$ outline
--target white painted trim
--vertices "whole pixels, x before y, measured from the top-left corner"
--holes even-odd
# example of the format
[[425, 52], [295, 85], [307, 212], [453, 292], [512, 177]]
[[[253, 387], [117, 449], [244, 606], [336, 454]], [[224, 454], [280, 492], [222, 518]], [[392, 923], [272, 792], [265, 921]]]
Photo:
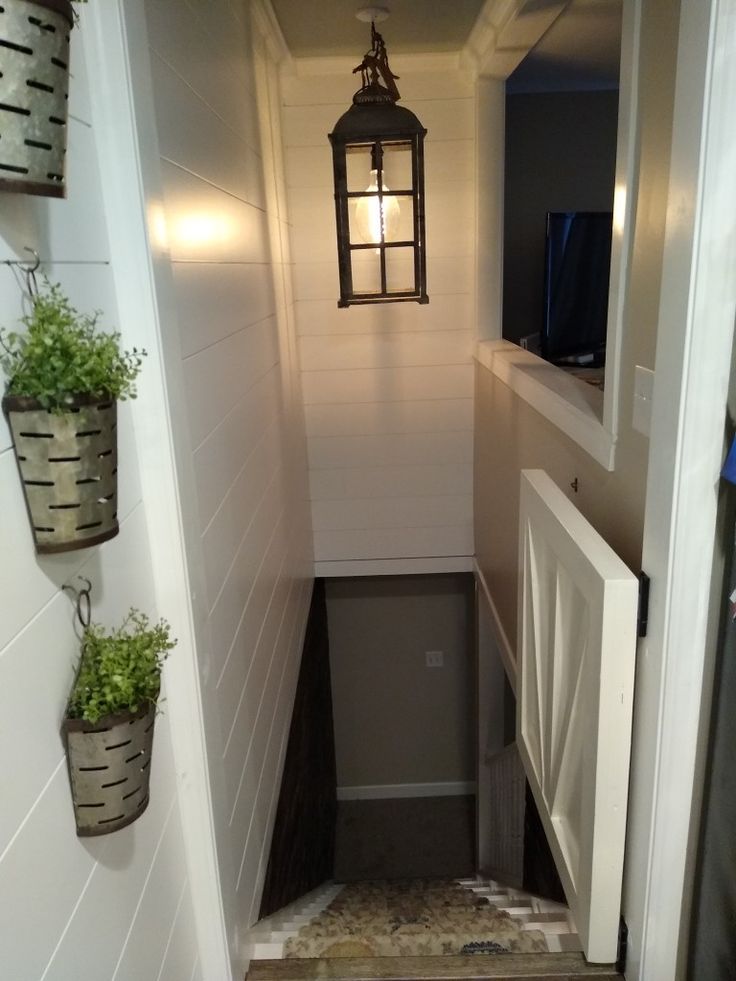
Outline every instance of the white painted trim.
[[641, 0], [624, 0], [623, 13], [617, 134], [612, 237], [607, 325], [605, 385], [602, 419], [603, 428], [614, 444], [618, 435], [621, 374], [621, 358], [630, 270], [636, 218], [636, 201], [638, 196], [639, 150], [640, 143], [637, 106], [639, 95], [639, 57], [641, 26]]
[[315, 577], [320, 578], [401, 575], [470, 572], [474, 569], [473, 556], [438, 556], [440, 557], [354, 560], [324, 560], [315, 562]]
[[687, 942], [687, 923], [680, 922], [687, 891], [686, 877], [692, 804], [703, 776], [695, 769], [703, 699], [712, 554], [716, 528], [718, 476], [721, 463], [736, 302], [736, 239], [734, 235], [736, 130], [731, 97], [736, 85], [736, 0], [683, 0], [681, 11], [666, 229], [658, 328], [642, 565], [652, 579], [648, 637], [642, 642], [637, 675], [624, 913], [629, 929], [628, 981], [671, 981], [685, 976], [679, 963]]
[[256, 922], [247, 932], [244, 944], [248, 961], [259, 958], [253, 956], [258, 953], [255, 946], [272, 942], [271, 934], [287, 931], [292, 935], [297, 934], [300, 928], [308, 924], [329, 906], [344, 888], [344, 884], [337, 884], [331, 881], [327, 881], [269, 916]]
[[505, 113], [506, 107], [505, 84], [502, 80], [484, 77], [477, 79], [475, 89], [475, 143], [476, 175], [483, 175], [483, 179], [475, 181], [475, 215], [476, 237], [475, 275], [475, 321], [478, 340], [496, 340], [502, 337], [504, 212], [505, 182]]
[[119, 0], [102, 4], [92, 4], [85, 10], [83, 39], [90, 77], [94, 79], [90, 92], [119, 315], [138, 335], [135, 343], [149, 352], [138, 386], [139, 397], [132, 407], [158, 609], [174, 626], [178, 639], [176, 655], [165, 666], [168, 716], [177, 775], [178, 800], [196, 928], [200, 970], [203, 981], [228, 981], [232, 978], [216, 849], [209, 768], [206, 750], [193, 606], [194, 589], [190, 581], [185, 550], [180, 485], [175, 461], [171, 422], [171, 380], [165, 372], [156, 271], [147, 234], [145, 173], [158, 171], [159, 157], [151, 94], [150, 65], [142, 0]]
[[456, 796], [462, 796], [475, 794], [476, 784], [472, 781], [419, 783], [353, 786], [337, 787], [337, 801], [435, 797]]
[[287, 69], [291, 68], [292, 58], [270, 0], [251, 0], [250, 6], [251, 14], [258, 29], [268, 47], [270, 53], [277, 64]]
[[614, 470], [615, 440], [602, 424], [603, 396], [599, 390], [573, 377], [563, 370], [507, 341], [480, 341], [476, 347], [475, 357], [478, 363], [489, 370], [543, 416], [579, 445], [607, 470]]
[[[430, 72], [453, 72], [460, 69], [460, 52], [429, 52], [427, 53], [391, 54], [391, 66], [396, 73]], [[344, 56], [300, 57], [292, 59], [289, 69], [299, 78], [335, 75], [350, 76], [356, 63], [356, 56]]]
[[480, 588], [477, 595], [485, 601], [493, 627], [497, 644], [508, 680], [515, 694], [517, 690], [517, 677], [516, 656], [502, 622], [485, 577], [476, 559], [474, 565], [474, 573]]
[[531, 4], [526, 0], [486, 0], [478, 15], [461, 53], [461, 65], [471, 70], [476, 74], [506, 79], [551, 26], [567, 5], [570, 0], [550, 0], [543, 4]]

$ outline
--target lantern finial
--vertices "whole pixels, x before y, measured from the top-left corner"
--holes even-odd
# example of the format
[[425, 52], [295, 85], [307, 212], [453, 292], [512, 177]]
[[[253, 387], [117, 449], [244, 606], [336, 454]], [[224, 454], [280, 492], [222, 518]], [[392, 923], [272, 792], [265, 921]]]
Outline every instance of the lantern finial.
[[[400, 77], [393, 74], [389, 66], [386, 47], [381, 34], [376, 31], [375, 22], [371, 21], [371, 36], [372, 44], [371, 48], [365, 55], [360, 65], [353, 69], [353, 74], [361, 73], [362, 85], [352, 98], [355, 105], [375, 103], [395, 103], [402, 98], [394, 81]], [[379, 76], [384, 80], [383, 86], [379, 81]]]

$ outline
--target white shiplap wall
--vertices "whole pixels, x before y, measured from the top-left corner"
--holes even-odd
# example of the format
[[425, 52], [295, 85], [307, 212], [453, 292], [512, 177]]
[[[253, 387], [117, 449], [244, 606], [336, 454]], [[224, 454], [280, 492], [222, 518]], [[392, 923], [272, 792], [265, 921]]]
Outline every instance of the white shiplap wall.
[[[126, 402], [120, 411], [120, 536], [98, 547], [49, 557], [35, 556], [6, 424], [0, 421], [0, 751], [3, 790], [0, 811], [0, 975], [14, 981], [91, 981], [155, 979], [159, 981], [186, 981], [199, 976], [192, 899], [183, 842], [169, 719], [164, 713], [157, 722], [149, 809], [134, 825], [109, 836], [84, 840], [76, 838], [65, 760], [59, 730], [77, 653], [72, 606], [60, 587], [81, 573], [93, 582], [94, 619], [112, 625], [133, 604], [157, 616], [155, 605], [149, 534], [138, 466], [133, 406]], [[105, 326], [120, 328], [129, 347], [140, 337], [118, 318], [115, 273], [111, 260], [83, 44], [88, 25], [83, 11], [80, 26], [73, 32], [67, 201], [0, 193], [0, 261], [22, 258], [24, 245], [38, 249], [49, 277], [61, 283], [79, 309], [103, 309]], [[3, 324], [12, 326], [21, 312], [21, 293], [9, 266], [0, 266], [0, 298]]]
[[312, 580], [312, 557], [303, 415], [294, 332], [276, 64], [278, 43], [259, 4], [221, 0], [206, 4], [159, 0], [145, 5], [158, 152], [156, 181], [148, 188], [153, 224], [167, 240], [158, 243], [169, 273], [158, 280], [172, 304], [162, 326], [167, 338], [167, 371], [183, 397], [173, 413], [174, 434], [180, 448], [183, 519], [192, 582], [214, 823], [223, 904], [234, 977], [246, 969], [239, 938], [258, 915]]
[[391, 59], [403, 100], [429, 130], [425, 145], [428, 277], [429, 304], [402, 303], [337, 309], [338, 292], [331, 153], [327, 135], [350, 103], [357, 81], [351, 70], [358, 59], [299, 60], [282, 77], [284, 136], [292, 238], [297, 318], [307, 428], [316, 571], [325, 575], [465, 569], [472, 553], [472, 469], [475, 222], [474, 211], [475, 102], [473, 81], [458, 69], [453, 56]]

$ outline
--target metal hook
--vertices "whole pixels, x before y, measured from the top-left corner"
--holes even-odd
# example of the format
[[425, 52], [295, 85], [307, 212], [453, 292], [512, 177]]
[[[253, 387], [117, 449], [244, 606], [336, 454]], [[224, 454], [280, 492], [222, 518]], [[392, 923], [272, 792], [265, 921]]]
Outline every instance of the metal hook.
[[86, 630], [90, 626], [91, 618], [91, 597], [92, 583], [84, 577], [79, 576], [78, 579], [85, 584], [84, 588], [77, 589], [70, 584], [64, 584], [61, 589], [72, 593], [75, 598], [76, 604], [76, 616], [82, 628]]
[[26, 246], [23, 250], [29, 252], [33, 255], [35, 261], [33, 266], [24, 270], [26, 277], [28, 292], [31, 300], [35, 300], [38, 296], [39, 291], [35, 274], [40, 266], [40, 258], [36, 250]]
[[41, 261], [38, 252], [34, 249], [30, 247], [25, 246], [23, 250], [32, 254], [34, 258], [34, 264], [31, 268], [26, 270], [27, 273], [35, 273], [38, 269], [40, 265]]
[[41, 264], [40, 256], [36, 250], [28, 246], [24, 246], [24, 251], [31, 253], [33, 257], [33, 264], [25, 260], [4, 260], [3, 264], [8, 266], [15, 271], [15, 267], [19, 268], [25, 276], [27, 291], [32, 301], [36, 300], [39, 294], [37, 281], [35, 275]]

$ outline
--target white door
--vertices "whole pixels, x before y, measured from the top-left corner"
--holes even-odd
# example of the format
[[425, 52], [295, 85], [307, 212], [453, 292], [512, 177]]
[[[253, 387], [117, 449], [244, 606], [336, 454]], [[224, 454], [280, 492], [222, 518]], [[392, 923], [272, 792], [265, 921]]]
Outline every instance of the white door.
[[616, 960], [624, 853], [635, 659], [638, 580], [543, 470], [528, 470], [521, 473], [520, 519], [519, 678], [517, 721], [517, 743], [586, 957], [592, 962], [611, 963]]

